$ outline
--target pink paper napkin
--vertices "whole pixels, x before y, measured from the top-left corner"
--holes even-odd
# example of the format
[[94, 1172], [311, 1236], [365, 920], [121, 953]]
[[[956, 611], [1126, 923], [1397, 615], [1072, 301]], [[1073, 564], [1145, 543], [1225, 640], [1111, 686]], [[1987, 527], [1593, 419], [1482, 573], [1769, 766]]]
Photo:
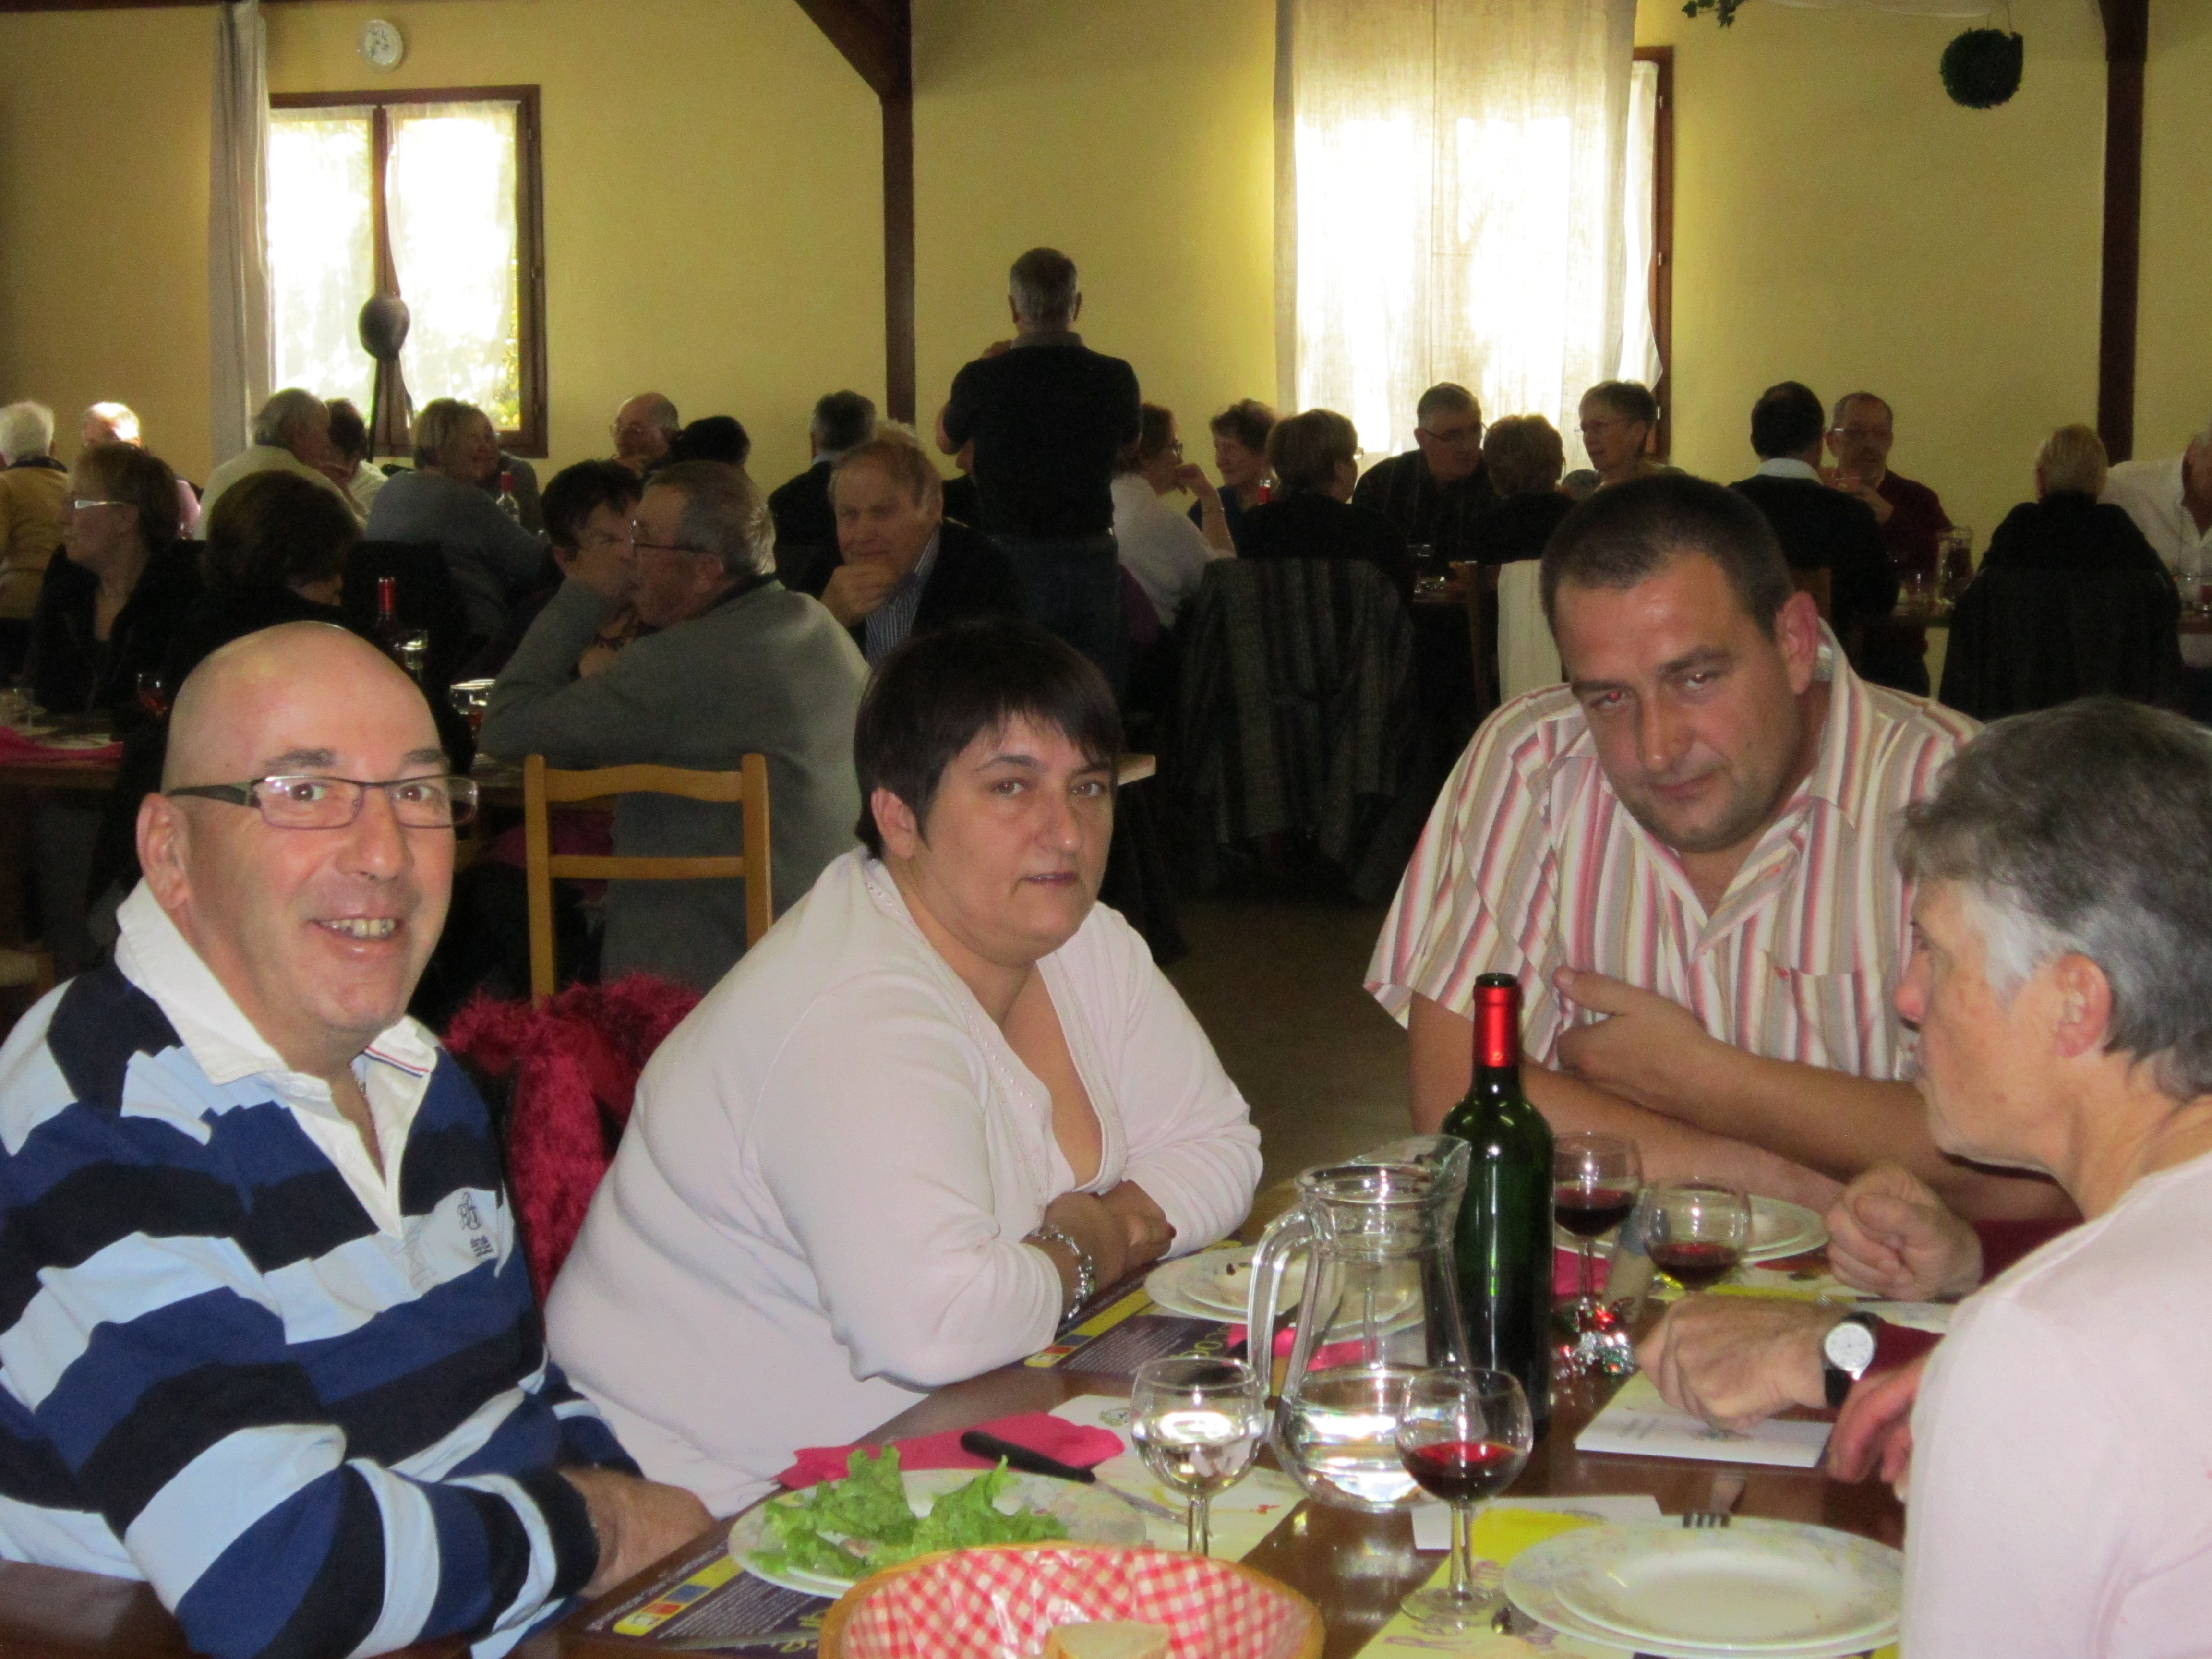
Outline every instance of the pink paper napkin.
[[[1356, 1340], [1320, 1345], [1310, 1362], [1310, 1370], [1362, 1363], [1365, 1357], [1364, 1345]], [[1273, 1346], [1274, 1358], [1286, 1358], [1291, 1351], [1296, 1334], [1294, 1326], [1285, 1326], [1277, 1331]], [[1227, 1345], [1232, 1350], [1247, 1341], [1249, 1331], [1243, 1324], [1231, 1324], [1226, 1332]]]
[[[1075, 1425], [1044, 1412], [1013, 1415], [972, 1426], [1073, 1466], [1089, 1468], [1120, 1455], [1125, 1444], [1112, 1431]], [[902, 1471], [951, 1468], [981, 1469], [994, 1467], [993, 1462], [962, 1450], [957, 1442], [966, 1429], [896, 1440]], [[775, 1478], [780, 1485], [793, 1489], [846, 1477], [852, 1445], [801, 1449], [793, 1465]]]

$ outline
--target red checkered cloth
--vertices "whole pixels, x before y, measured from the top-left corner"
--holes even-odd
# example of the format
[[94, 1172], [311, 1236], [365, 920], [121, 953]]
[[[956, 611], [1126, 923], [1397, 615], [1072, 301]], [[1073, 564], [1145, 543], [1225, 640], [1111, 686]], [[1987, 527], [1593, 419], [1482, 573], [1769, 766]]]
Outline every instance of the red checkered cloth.
[[853, 1606], [838, 1634], [837, 1659], [1027, 1659], [1039, 1652], [1055, 1625], [1132, 1620], [1159, 1625], [1170, 1631], [1172, 1659], [1285, 1659], [1309, 1650], [1318, 1626], [1312, 1606], [1261, 1575], [1208, 1558], [1146, 1548], [1102, 1548], [1049, 1545], [970, 1549], [929, 1559], [882, 1581]]

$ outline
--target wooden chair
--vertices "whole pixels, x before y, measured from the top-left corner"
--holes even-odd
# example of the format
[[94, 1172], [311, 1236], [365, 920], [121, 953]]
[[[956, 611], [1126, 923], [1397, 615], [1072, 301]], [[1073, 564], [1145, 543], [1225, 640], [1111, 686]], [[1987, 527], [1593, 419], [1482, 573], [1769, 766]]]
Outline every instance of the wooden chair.
[[[524, 809], [532, 1000], [541, 1005], [553, 994], [556, 982], [551, 882], [556, 878], [591, 880], [744, 879], [748, 948], [758, 943], [773, 921], [768, 776], [764, 755], [744, 754], [738, 771], [709, 771], [636, 763], [580, 771], [550, 769], [542, 755], [527, 756], [524, 767]], [[701, 801], [737, 804], [741, 807], [744, 851], [742, 855], [685, 856], [604, 856], [552, 854], [549, 809], [625, 793], [661, 793]]]

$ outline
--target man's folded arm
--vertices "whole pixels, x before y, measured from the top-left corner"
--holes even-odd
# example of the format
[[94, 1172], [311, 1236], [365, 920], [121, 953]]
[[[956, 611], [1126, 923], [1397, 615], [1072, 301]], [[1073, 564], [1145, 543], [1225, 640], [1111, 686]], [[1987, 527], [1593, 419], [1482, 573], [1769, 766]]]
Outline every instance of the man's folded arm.
[[[199, 1263], [225, 1253], [203, 1238], [146, 1252], [132, 1279], [166, 1286], [161, 1304], [124, 1322], [103, 1324], [78, 1355], [50, 1354], [52, 1388], [39, 1391], [40, 1365], [19, 1364], [27, 1320], [10, 1333], [8, 1384], [60, 1451], [84, 1498], [107, 1522], [161, 1601], [179, 1616], [191, 1650], [222, 1659], [325, 1659], [391, 1650], [432, 1637], [474, 1639], [522, 1626], [591, 1580], [599, 1552], [584, 1498], [553, 1467], [471, 1474], [431, 1446], [406, 1462], [441, 1471], [412, 1474], [355, 1454], [305, 1372], [289, 1356], [278, 1311]], [[587, 1407], [562, 1413], [562, 1434], [583, 1462], [612, 1442]], [[46, 1287], [69, 1297], [64, 1271]]]
[[[1823, 1210], [1840, 1189], [1833, 1180], [1752, 1144], [1717, 1135], [1653, 1111], [1571, 1077], [1524, 1060], [1522, 1079], [1529, 1097], [1557, 1132], [1581, 1130], [1619, 1134], [1637, 1141], [1647, 1180], [1698, 1174]], [[1408, 1010], [1412, 1048], [1414, 1127], [1422, 1132], [1434, 1132], [1469, 1085], [1472, 1075], [1472, 1021], [1416, 992]]]

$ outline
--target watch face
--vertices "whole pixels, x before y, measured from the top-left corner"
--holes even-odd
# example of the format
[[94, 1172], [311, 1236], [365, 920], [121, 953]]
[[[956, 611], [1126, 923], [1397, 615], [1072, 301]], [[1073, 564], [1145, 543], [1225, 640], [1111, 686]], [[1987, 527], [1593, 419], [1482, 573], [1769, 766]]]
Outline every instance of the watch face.
[[386, 20], [372, 20], [363, 27], [359, 49], [361, 57], [372, 66], [380, 70], [388, 70], [397, 66], [405, 54], [404, 40], [398, 27]]
[[1874, 1358], [1877, 1341], [1873, 1331], [1858, 1320], [1845, 1320], [1832, 1328], [1823, 1341], [1825, 1359], [1831, 1364], [1855, 1377], [1863, 1375]]

